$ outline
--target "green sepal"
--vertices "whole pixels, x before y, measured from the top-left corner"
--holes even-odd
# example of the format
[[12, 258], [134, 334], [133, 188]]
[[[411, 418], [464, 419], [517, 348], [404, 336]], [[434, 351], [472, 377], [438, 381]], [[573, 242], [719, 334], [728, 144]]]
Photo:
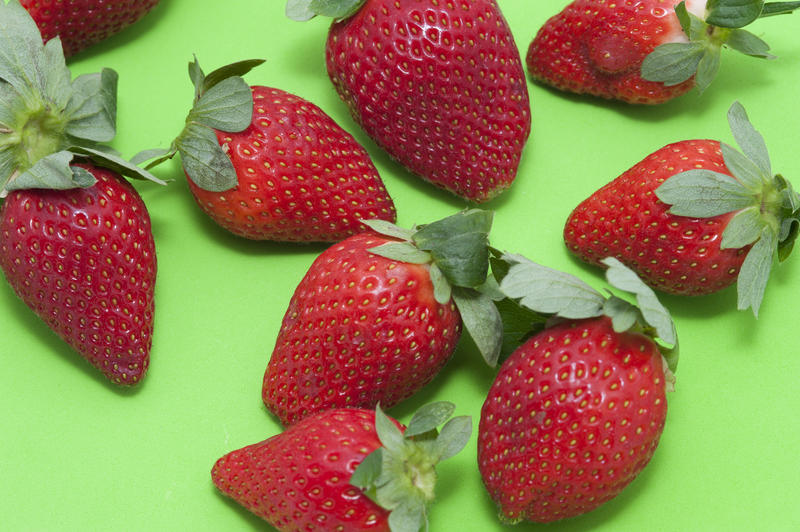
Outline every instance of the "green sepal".
[[364, 4], [365, 0], [287, 0], [285, 15], [292, 20], [301, 21], [306, 21], [318, 15], [332, 18], [337, 21], [345, 19], [356, 13]]
[[[390, 242], [368, 249], [371, 253], [393, 260], [414, 264], [428, 264], [432, 262], [432, 257], [430, 253], [421, 250], [409, 242]], [[449, 297], [441, 301], [437, 297], [437, 301], [443, 304], [449, 302]]]
[[730, 219], [722, 235], [722, 239], [720, 245], [720, 249], [738, 249], [749, 245], [755, 242], [760, 237], [764, 225], [762, 220], [760, 211], [757, 206], [751, 206], [740, 211]]
[[474, 288], [483, 284], [488, 274], [489, 263], [488, 238], [493, 218], [493, 212], [477, 209], [467, 210], [423, 226], [413, 234], [412, 239], [419, 249], [430, 252], [435, 262], [451, 285]]
[[[504, 254], [501, 258], [511, 266], [500, 282], [500, 288], [507, 297], [539, 315], [547, 315], [564, 319], [587, 319], [604, 315], [610, 317], [617, 333], [630, 329], [641, 330], [662, 344], [662, 349], [670, 356], [666, 357], [673, 365], [677, 359], [677, 335], [669, 312], [659, 301], [654, 292], [631, 270], [614, 258], [608, 258], [601, 262], [607, 266], [606, 275], [609, 285], [635, 296], [636, 307], [612, 293], [607, 298], [576, 277], [535, 263], [520, 255]], [[537, 328], [542, 323], [534, 321]], [[674, 365], [670, 369], [674, 371]]]
[[[382, 446], [366, 456], [356, 468], [350, 480], [351, 484], [359, 488], [369, 497], [383, 508], [390, 511], [389, 523], [391, 532], [417, 532], [421, 529], [427, 530], [427, 519], [428, 507], [434, 498], [435, 483], [437, 479], [436, 464], [455, 455], [465, 447], [471, 437], [472, 423], [469, 416], [451, 417], [456, 407], [452, 403], [440, 402], [424, 406], [413, 416], [406, 430], [402, 431], [378, 406], [375, 412], [375, 428]], [[443, 423], [441, 431], [436, 428]]]
[[696, 68], [695, 79], [695, 85], [699, 93], [703, 93], [710, 85], [716, 76], [719, 70], [721, 61], [721, 54], [719, 48], [712, 46], [707, 46]]
[[753, 245], [747, 254], [740, 270], [737, 280], [737, 305], [739, 310], [745, 310], [750, 307], [757, 318], [767, 285], [778, 243], [776, 233], [766, 225], [762, 230], [761, 236]]
[[777, 57], [769, 53], [770, 47], [765, 41], [749, 31], [742, 29], [734, 29], [729, 35], [726, 45], [732, 49], [749, 56], [772, 60]]
[[707, 14], [705, 19], [708, 24], [719, 27], [730, 28], [741, 28], [755, 21], [761, 14], [764, 7], [764, 0], [708, 0], [706, 7]]
[[503, 325], [501, 316], [491, 296], [478, 290], [460, 287], [454, 287], [452, 291], [452, 298], [459, 311], [464, 327], [476, 345], [485, 362], [491, 367], [495, 367], [498, 362], [503, 344]]
[[189, 123], [180, 137], [176, 139], [175, 144], [180, 155], [184, 170], [196, 185], [205, 190], [219, 192], [234, 188], [238, 183], [238, 178], [232, 162], [219, 143], [215, 132], [208, 127], [193, 123]]
[[764, 138], [755, 128], [750, 121], [745, 109], [740, 102], [734, 101], [727, 113], [727, 117], [730, 129], [737, 144], [741, 149], [743, 154], [752, 161], [760, 168], [765, 180], [769, 180], [772, 176], [772, 172], [769, 154]]
[[698, 42], [667, 43], [658, 46], [644, 58], [641, 68], [641, 74], [644, 79], [655, 82], [660, 82], [667, 86], [677, 85], [691, 78], [697, 72], [698, 66], [708, 50], [703, 44]]
[[41, 158], [29, 169], [17, 176], [6, 185], [6, 190], [10, 191], [24, 189], [41, 189], [62, 190], [92, 186], [97, 181], [91, 174], [80, 168], [74, 168], [70, 166], [75, 154], [68, 151], [60, 151]]
[[766, 2], [760, 16], [761, 18], [776, 15], [789, 14], [800, 7], [800, 2], [796, 1], [790, 1], [786, 2]]
[[202, 95], [224, 80], [236, 77], [242, 77], [248, 73], [254, 68], [264, 63], [265, 59], [255, 59], [243, 60], [226, 65], [216, 69], [206, 75], [202, 71], [196, 58], [194, 63], [190, 63], [190, 76], [196, 88], [198, 97]]
[[195, 123], [226, 132], [239, 132], [245, 130], [252, 123], [253, 103], [252, 93], [247, 83], [240, 77], [229, 77], [214, 85], [202, 94], [191, 110], [187, 118], [187, 122]]
[[696, 169], [679, 173], [671, 177], [656, 189], [656, 196], [663, 202], [671, 206], [669, 212], [677, 216], [694, 217], [711, 217], [735, 211], [750, 206], [754, 201], [752, 192], [731, 176], [705, 169]]
[[166, 185], [166, 182], [158, 178], [145, 169], [142, 168], [121, 157], [116, 151], [106, 146], [101, 145], [97, 145], [93, 147], [81, 146], [73, 146], [68, 149], [74, 154], [81, 157], [87, 158], [99, 166], [109, 169], [123, 176], [130, 178], [149, 181], [161, 185]]
[[106, 68], [99, 73], [81, 75], [72, 82], [73, 96], [69, 101], [65, 111], [69, 121], [64, 131], [69, 135], [78, 139], [83, 139], [94, 142], [109, 142], [116, 136], [117, 93], [118, 75], [114, 70]]
[[363, 220], [362, 223], [377, 233], [410, 242], [416, 229], [408, 229], [400, 227], [393, 223], [379, 219], [372, 219], [368, 220]]

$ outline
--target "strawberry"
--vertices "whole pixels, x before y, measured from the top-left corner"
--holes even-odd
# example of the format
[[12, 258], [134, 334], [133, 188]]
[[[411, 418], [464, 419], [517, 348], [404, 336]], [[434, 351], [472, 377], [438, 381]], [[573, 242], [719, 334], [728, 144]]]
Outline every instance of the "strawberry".
[[156, 257], [148, 212], [137, 191], [120, 175], [160, 181], [100, 144], [114, 138], [117, 74], [108, 69], [71, 80], [58, 39], [44, 43], [30, 15], [16, 2], [0, 5], [0, 47], [4, 52], [0, 60], [0, 91], [6, 96], [0, 100], [0, 116], [3, 122], [0, 132], [0, 197], [6, 197], [0, 209], [0, 268], [14, 291], [42, 320], [111, 381], [126, 386], [140, 382], [148, 367], [153, 328], [153, 294], [156, 271]]
[[[461, 451], [470, 437], [471, 419], [463, 415], [451, 419], [453, 404], [441, 402], [425, 406], [413, 416], [407, 428], [384, 414], [378, 407], [375, 411], [351, 408], [332, 409], [312, 415], [284, 431], [263, 441], [228, 453], [216, 462], [211, 473], [213, 482], [222, 493], [230, 497], [280, 531], [328, 530], [349, 532], [402, 530], [417, 531], [426, 525], [426, 508], [433, 499], [436, 477], [435, 464]], [[439, 434], [435, 428], [446, 421]]]
[[49, 40], [57, 36], [61, 39], [65, 55], [72, 56], [78, 52], [110, 37], [136, 22], [147, 14], [157, 5], [159, 0], [19, 0], [24, 8], [29, 12], [39, 28], [45, 41]]
[[388, 408], [409, 397], [434, 378], [450, 358], [459, 339], [463, 322], [490, 364], [497, 357], [499, 318], [490, 299], [474, 289], [485, 282], [488, 269], [487, 237], [492, 215], [485, 211], [473, 210], [454, 215], [414, 231], [404, 230], [387, 223], [369, 222], [375, 230], [352, 236], [326, 250], [315, 260], [294, 292], [285, 315], [263, 379], [262, 398], [267, 407], [287, 426], [317, 411], [341, 407], [374, 408], [378, 403]]
[[800, 222], [800, 197], [780, 175], [773, 175], [763, 139], [750, 123], [742, 105], [734, 103], [727, 114], [732, 131], [745, 156], [726, 144], [711, 140], [692, 140], [676, 142], [658, 150], [591, 195], [571, 212], [564, 229], [564, 238], [568, 248], [584, 261], [597, 265], [604, 256], [614, 256], [632, 268], [651, 286], [665, 292], [680, 295], [701, 295], [715, 292], [737, 282], [740, 309], [751, 308], [757, 316], [775, 254], [782, 262], [790, 253]]
[[718, 71], [722, 47], [728, 47], [754, 57], [771, 58], [768, 45], [758, 37], [742, 28], [758, 18], [792, 11], [800, 5], [795, 2], [765, 3], [761, 0], [717, 0], [711, 3], [704, 0], [642, 0], [635, 2], [607, 2], [603, 0], [574, 0], [558, 14], [552, 17], [542, 26], [529, 46], [526, 61], [530, 75], [536, 80], [560, 90], [618, 100], [634, 104], [661, 104], [682, 95], [696, 86], [701, 93], [707, 88]]
[[394, 222], [396, 217], [394, 204], [368, 154], [362, 146], [317, 106], [299, 97], [279, 89], [260, 86], [248, 87], [241, 76], [262, 60], [245, 61], [224, 67], [205, 76], [196, 60], [190, 66], [190, 73], [196, 89], [195, 105], [187, 118], [187, 126], [169, 150], [146, 152], [136, 158], [137, 162], [154, 158], [149, 168], [180, 152], [191, 192], [201, 209], [219, 225], [234, 234], [248, 239], [303, 242], [336, 242], [363, 230], [362, 219], [379, 219]]
[[455, 3], [430, 0], [407, 0], [388, 3], [378, 0], [339, 0], [335, 2], [316, 2], [312, 0], [288, 0], [286, 14], [297, 20], [306, 20], [316, 15], [330, 16], [336, 19], [329, 31], [326, 48], [327, 69], [334, 86], [356, 120], [371, 138], [411, 172], [461, 197], [478, 202], [488, 201], [509, 187], [515, 178], [523, 149], [530, 132], [530, 106], [521, 58], [509, 28], [495, 0], [472, 0]]
[[674, 366], [674, 353], [658, 346], [648, 333], [654, 332], [673, 347], [678, 343], [669, 313], [635, 274], [613, 258], [606, 260], [610, 284], [635, 296], [639, 308], [613, 294], [607, 298], [575, 277], [535, 264], [521, 256], [505, 255], [509, 268], [499, 288], [523, 307], [556, 318], [552, 324], [529, 338], [504, 361], [482, 407], [478, 435], [478, 467], [487, 491], [498, 506], [500, 519], [506, 522], [551, 522], [587, 513], [618, 495], [650, 462], [665, 425], [667, 410], [666, 391], [672, 387], [672, 374], [660, 349], [664, 349]]

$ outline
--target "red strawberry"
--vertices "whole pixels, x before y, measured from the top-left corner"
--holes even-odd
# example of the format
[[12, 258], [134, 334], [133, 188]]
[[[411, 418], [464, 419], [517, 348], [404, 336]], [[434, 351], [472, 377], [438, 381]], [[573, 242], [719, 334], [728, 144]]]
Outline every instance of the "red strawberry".
[[119, 175], [159, 180], [124, 160], [99, 143], [110, 141], [115, 135], [117, 73], [108, 69], [72, 80], [56, 40], [44, 44], [31, 16], [17, 3], [0, 3], [0, 48], [4, 49], [0, 62], [6, 96], [0, 103], [0, 116], [6, 117], [0, 136], [3, 153], [0, 171], [0, 198], [6, 197], [0, 209], [0, 266], [13, 290], [51, 328], [114, 383], [130, 386], [140, 381], [148, 368], [153, 326], [153, 293], [156, 271], [155, 251], [148, 213], [137, 191]]
[[577, 279], [532, 263], [521, 257], [508, 257], [512, 267], [500, 285], [502, 290], [528, 308], [566, 318], [528, 339], [503, 363], [482, 407], [478, 439], [478, 466], [487, 490], [499, 507], [501, 521], [549, 522], [583, 514], [614, 498], [642, 471], [654, 454], [665, 424], [667, 405], [665, 394], [671, 375], [653, 338], [635, 331], [654, 327], [674, 345], [676, 341], [669, 316], [650, 290], [630, 271], [612, 258], [608, 263], [611, 282], [636, 294], [641, 311], [613, 295], [609, 300]]
[[363, 129], [397, 161], [419, 176], [462, 197], [479, 202], [490, 200], [512, 185], [530, 130], [530, 110], [526, 82], [519, 53], [509, 28], [495, 0], [471, 0], [454, 3], [431, 0], [410, 0], [388, 3], [378, 0], [344, 0], [333, 6], [312, 6], [310, 0], [288, 0], [287, 13], [295, 19], [304, 20], [318, 14], [337, 18], [330, 29], [326, 49], [328, 73], [337, 91]]
[[797, 6], [770, 4], [757, 0], [747, 2], [722, 0], [707, 8], [707, 0], [640, 0], [636, 2], [607, 2], [603, 0], [575, 0], [544, 24], [529, 46], [526, 61], [531, 76], [536, 80], [561, 90], [619, 100], [636, 104], [660, 104], [682, 95], [696, 86], [702, 92], [710, 84], [719, 68], [721, 47], [726, 46], [755, 57], [771, 58], [768, 45], [759, 38], [741, 28], [760, 17], [793, 11]]
[[[463, 314], [470, 331], [490, 360], [498, 349], [497, 319], [492, 302], [472, 289], [485, 281], [488, 267], [487, 233], [492, 217], [483, 211], [468, 211], [424, 227], [415, 233], [409, 230], [407, 242], [371, 232], [353, 236], [323, 252], [314, 262], [296, 289], [285, 315], [263, 380], [262, 397], [268, 408], [285, 424], [291, 424], [317, 411], [340, 407], [372, 408], [379, 403], [388, 408], [409, 397], [434, 378], [452, 355], [460, 336]], [[469, 257], [453, 266], [454, 244], [460, 242]], [[400, 236], [402, 230], [394, 228], [388, 232]], [[373, 222], [371, 226], [382, 229], [387, 227]]]
[[[433, 414], [432, 420], [423, 420], [421, 415], [415, 416], [406, 428], [380, 411], [348, 408], [328, 410], [309, 417], [271, 438], [226, 454], [215, 463], [211, 475], [217, 488], [280, 531], [297, 532], [309, 530], [360, 531], [419, 530], [424, 523], [426, 507], [432, 500], [436, 474], [434, 467], [440, 461], [456, 453], [466, 444], [472, 429], [469, 417], [451, 418], [436, 437], [434, 429], [452, 415], [453, 407], [448, 403], [435, 403], [421, 409], [421, 414]], [[374, 501], [365, 491], [375, 489]]]
[[315, 241], [336, 242], [363, 230], [362, 219], [379, 219], [394, 222], [396, 218], [395, 206], [366, 150], [317, 106], [301, 98], [278, 89], [261, 86], [248, 87], [239, 76], [262, 61], [247, 61], [224, 67], [205, 76], [196, 61], [190, 66], [198, 99], [187, 120], [187, 126], [167, 153], [154, 153], [159, 157], [150, 167], [180, 151], [191, 191], [202, 210], [221, 226], [236, 235], [257, 240], [308, 242]]
[[784, 260], [792, 247], [800, 217], [800, 198], [785, 179], [773, 175], [763, 140], [750, 124], [742, 107], [735, 103], [728, 114], [734, 136], [747, 156], [742, 155], [726, 144], [710, 140], [681, 141], [661, 148], [586, 199], [571, 213], [564, 229], [564, 238], [569, 249], [584, 261], [597, 265], [604, 256], [615, 256], [634, 270], [650, 285], [665, 292], [682, 295], [700, 295], [718, 291], [738, 281], [739, 309], [751, 307], [757, 315], [774, 255]]
[[145, 206], [136, 190], [116, 173], [90, 164], [75, 164], [89, 171], [98, 181], [94, 186], [63, 191], [30, 189], [11, 192], [0, 209], [0, 267], [17, 295], [53, 330], [112, 381], [118, 384], [135, 384], [142, 379], [148, 367], [153, 328], [156, 257], [149, 216]]
[[70, 56], [119, 32], [141, 19], [157, 5], [159, 0], [20, 0], [22, 6], [26, 8], [38, 26], [45, 41], [59, 36], [66, 56]]

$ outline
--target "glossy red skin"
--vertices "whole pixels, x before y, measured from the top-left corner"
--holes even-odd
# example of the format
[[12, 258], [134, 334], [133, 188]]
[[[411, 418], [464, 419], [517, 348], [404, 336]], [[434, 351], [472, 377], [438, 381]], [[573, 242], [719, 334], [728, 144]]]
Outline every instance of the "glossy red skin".
[[657, 46], [669, 41], [670, 36], [682, 31], [674, 9], [681, 0], [621, 0], [613, 2], [604, 0], [575, 0], [545, 23], [530, 44], [526, 58], [529, 73], [536, 80], [560, 90], [618, 100], [634, 104], [662, 104], [679, 96], [694, 88], [694, 78], [673, 86], [645, 80], [639, 75], [644, 58]]
[[399, 2], [368, 0], [353, 17], [331, 25], [326, 48], [328, 73], [340, 97], [347, 103], [354, 118], [375, 141], [400, 163], [417, 175], [461, 197], [478, 202], [488, 201], [509, 187], [515, 178], [523, 149], [530, 132], [530, 105], [522, 62], [509, 28], [494, 0], [460, 0], [454, 3], [431, 0], [407, 0]]
[[427, 267], [395, 261], [370, 253], [369, 249], [390, 241], [387, 237], [364, 233], [349, 238], [323, 252], [313, 263], [292, 296], [263, 379], [262, 397], [266, 406], [287, 426], [313, 413], [330, 408], [347, 407], [374, 408], [378, 403], [386, 410], [410, 396], [434, 378], [453, 354], [461, 332], [460, 315], [452, 302], [442, 305], [435, 301]]
[[564, 229], [564, 237], [567, 247], [582, 260], [598, 266], [604, 257], [614, 256], [636, 272], [651, 287], [675, 295], [703, 295], [721, 290], [735, 282], [750, 245], [737, 249], [720, 249], [722, 234], [733, 214], [726, 214], [709, 218], [692, 218], [668, 214], [669, 206], [659, 201], [654, 192], [666, 179], [680, 172], [695, 169], [706, 169], [728, 175], [732, 174], [724, 163], [719, 142], [711, 140], [691, 140], [670, 144], [653, 153], [579, 204], [570, 215]]
[[349, 484], [349, 480], [356, 468], [369, 453], [381, 446], [374, 427], [375, 411], [356, 409], [336, 409], [322, 412], [307, 418], [281, 433], [259, 443], [228, 453], [216, 462], [211, 473], [213, 482], [221, 492], [232, 498], [281, 532], [305, 532], [311, 530], [351, 532], [365, 531], [388, 532], [388, 512], [369, 499], [361, 490]]
[[130, 184], [113, 172], [85, 164], [76, 164], [91, 172], [99, 181], [92, 187], [65, 191], [43, 190], [11, 191], [0, 209], [0, 267], [17, 295], [53, 330], [111, 381], [121, 385], [134, 385], [141, 381], [148, 368], [153, 329], [156, 256], [149, 215], [138, 193]]
[[362, 146], [317, 106], [299, 97], [277, 89], [253, 85], [254, 110], [252, 125], [240, 133], [217, 132], [217, 138], [232, 160], [238, 179], [236, 188], [222, 192], [213, 192], [201, 189], [187, 176], [191, 191], [201, 209], [222, 227], [239, 236], [250, 239], [295, 242], [336, 242], [366, 229], [359, 220], [368, 219], [397, 220], [394, 204], [368, 154]]
[[592, 510], [616, 496], [638, 475], [651, 459], [663, 430], [667, 409], [662, 358], [652, 340], [640, 334], [614, 332], [609, 319], [603, 318], [566, 322], [538, 333], [519, 348], [503, 363], [482, 407], [478, 439], [478, 464], [486, 489], [499, 508], [501, 519], [508, 522], [522, 521], [549, 522], [579, 515]]
[[157, 5], [159, 0], [20, 0], [38, 26], [44, 41], [60, 36], [65, 56], [70, 56], [119, 32], [136, 22], [148, 13]]

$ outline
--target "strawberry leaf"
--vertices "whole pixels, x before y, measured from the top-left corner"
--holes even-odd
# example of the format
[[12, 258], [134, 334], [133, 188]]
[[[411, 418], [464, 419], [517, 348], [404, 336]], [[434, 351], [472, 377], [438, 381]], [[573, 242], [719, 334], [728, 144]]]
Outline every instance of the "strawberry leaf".
[[411, 240], [415, 231], [407, 229], [397, 226], [397, 225], [387, 221], [379, 219], [373, 219], [369, 220], [362, 220], [362, 223], [374, 231], [385, 236], [388, 236], [407, 241]]
[[459, 453], [468, 444], [472, 431], [472, 419], [468, 416], [458, 416], [447, 421], [442, 428], [434, 443], [434, 452], [438, 461], [442, 461], [452, 457]]
[[315, 17], [316, 15], [310, 6], [312, 0], [288, 0], [285, 9], [285, 14], [289, 19], [302, 22], [309, 20]]
[[380, 447], [368, 454], [356, 468], [350, 478], [350, 484], [360, 488], [366, 491], [372, 488], [377, 480], [381, 475], [383, 459], [383, 449]]
[[728, 28], [741, 28], [755, 21], [760, 15], [764, 7], [764, 0], [708, 0], [706, 22], [711, 25]]
[[423, 406], [415, 412], [410, 420], [404, 433], [404, 437], [408, 438], [429, 432], [434, 430], [440, 425], [446, 422], [453, 414], [455, 410], [455, 404], [445, 401], [437, 401], [439, 402], [430, 403]]
[[455, 287], [452, 292], [452, 296], [461, 316], [464, 327], [469, 334], [487, 364], [494, 368], [497, 364], [503, 343], [503, 325], [499, 312], [490, 295], [482, 293], [477, 290], [459, 287]]
[[755, 163], [761, 170], [765, 176], [772, 176], [771, 164], [768, 151], [763, 137], [755, 128], [750, 121], [744, 108], [737, 100], [730, 107], [727, 115], [730, 128], [735, 140], [746, 157]]
[[735, 50], [746, 55], [767, 59], [775, 59], [775, 55], [769, 54], [770, 46], [760, 38], [750, 32], [743, 29], [734, 29], [729, 35], [726, 45]]
[[669, 311], [661, 304], [653, 290], [648, 286], [630, 269], [615, 258], [610, 257], [600, 261], [607, 266], [606, 277], [609, 283], [614, 287], [634, 295], [638, 308], [646, 324], [654, 328], [658, 338], [670, 346], [677, 346], [677, 336], [674, 324]]
[[237, 132], [242, 131], [250, 125], [252, 120], [253, 106], [252, 92], [246, 82], [240, 77], [229, 77], [214, 85], [202, 94], [190, 112], [187, 118], [187, 122], [194, 122], [208, 127], [227, 132]]
[[706, 48], [696, 68], [695, 81], [695, 85], [700, 93], [704, 92], [715, 78], [719, 70], [721, 59], [720, 48], [711, 46]]
[[78, 77], [72, 82], [73, 97], [69, 101], [65, 111], [68, 120], [65, 132], [75, 138], [98, 142], [109, 142], [116, 136], [117, 93], [118, 75], [114, 70], [105, 68], [99, 73], [86, 74]]
[[645, 57], [641, 67], [641, 73], [643, 78], [650, 81], [661, 82], [668, 86], [677, 85], [691, 78], [697, 72], [698, 67], [706, 52], [705, 44], [698, 42], [688, 42], [686, 43], [668, 43], [657, 46], [652, 52]]
[[61, 190], [79, 187], [90, 187], [97, 181], [90, 173], [80, 168], [74, 168], [70, 166], [75, 154], [68, 151], [61, 151], [41, 158], [29, 169], [10, 181], [5, 188], [9, 191], [23, 189], [44, 189]]
[[239, 183], [233, 164], [218, 142], [215, 132], [210, 128], [193, 123], [189, 123], [183, 133], [175, 142], [181, 157], [182, 163], [186, 172], [195, 184], [206, 190], [219, 192], [231, 189]]
[[[430, 253], [421, 250], [409, 242], [390, 242], [368, 249], [371, 253], [393, 260], [414, 264], [426, 264], [431, 262], [432, 258]], [[445, 302], [449, 301], [449, 297], [443, 301]]]
[[720, 247], [722, 249], [736, 249], [744, 247], [753, 243], [760, 237], [764, 224], [759, 208], [755, 205], [739, 212], [731, 219], [723, 232]]
[[697, 169], [679, 173], [669, 178], [657, 188], [655, 192], [660, 201], [671, 206], [669, 212], [678, 216], [697, 217], [710, 217], [738, 210], [752, 205], [754, 201], [752, 194], [747, 188], [734, 178], [725, 174], [703, 169]]
[[726, 143], [720, 143], [721, 150], [725, 164], [735, 178], [754, 195], [760, 193], [764, 183], [770, 180], [768, 176], [762, 173], [762, 171], [753, 161], [742, 154]]
[[518, 301], [523, 306], [538, 313], [551, 314], [570, 319], [578, 319], [601, 316], [605, 299], [601, 294], [576, 277], [535, 263], [522, 256], [506, 254], [502, 258], [511, 265], [509, 270], [500, 283], [501, 290], [509, 297]]
[[751, 307], [756, 318], [765, 292], [777, 244], [777, 237], [774, 231], [769, 227], [765, 226], [762, 230], [761, 237], [757, 240], [748, 253], [741, 267], [737, 280], [738, 310], [744, 310]]
[[791, 13], [798, 8], [800, 8], [800, 2], [796, 1], [790, 1], [786, 2], [766, 2], [759, 17], [764, 17]]

